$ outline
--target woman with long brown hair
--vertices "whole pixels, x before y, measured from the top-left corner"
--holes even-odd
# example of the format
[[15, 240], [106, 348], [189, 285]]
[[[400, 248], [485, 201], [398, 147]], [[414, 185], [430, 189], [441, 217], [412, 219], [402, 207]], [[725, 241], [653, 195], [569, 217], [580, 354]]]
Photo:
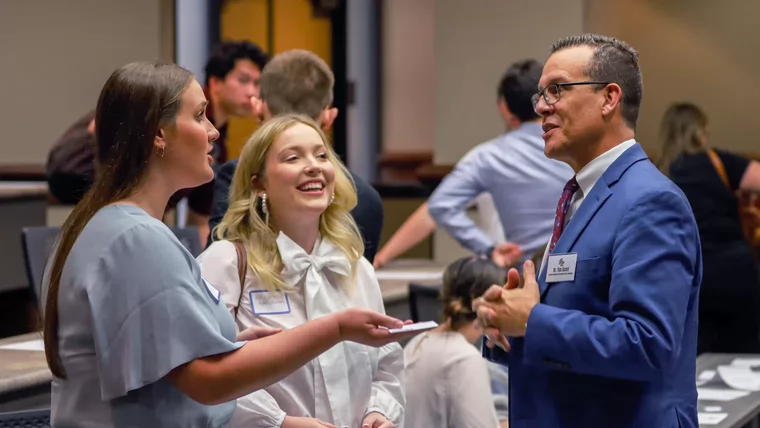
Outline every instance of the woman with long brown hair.
[[52, 426], [57, 427], [79, 426], [102, 427], [226, 427], [235, 409], [235, 399], [278, 381], [345, 339], [378, 347], [414, 334], [392, 335], [382, 327], [399, 327], [402, 322], [368, 310], [352, 309], [333, 314], [280, 333], [272, 330], [246, 330], [239, 334], [214, 285], [201, 278], [199, 264], [161, 221], [169, 197], [180, 189], [198, 186], [213, 179], [209, 153], [218, 133], [205, 116], [207, 101], [199, 84], [187, 70], [175, 65], [133, 63], [116, 70], [106, 82], [98, 101], [95, 132], [99, 167], [95, 184], [66, 220], [42, 283], [47, 290], [43, 333], [47, 360], [54, 377], [52, 388]]
[[711, 147], [708, 140], [708, 116], [694, 103], [683, 102], [671, 105], [664, 115], [661, 126], [661, 152], [658, 162], [660, 170], [667, 175], [683, 190], [691, 205], [699, 228], [703, 255], [703, 280], [701, 284], [698, 352], [751, 353], [760, 352], [760, 275], [753, 250], [744, 235], [735, 192], [740, 189], [760, 192], [760, 164], [738, 155]]

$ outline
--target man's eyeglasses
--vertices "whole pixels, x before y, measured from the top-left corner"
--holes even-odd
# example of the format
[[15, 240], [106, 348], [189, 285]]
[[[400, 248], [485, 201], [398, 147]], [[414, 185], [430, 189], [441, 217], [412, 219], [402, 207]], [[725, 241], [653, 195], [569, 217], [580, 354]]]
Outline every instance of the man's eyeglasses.
[[541, 91], [533, 95], [531, 99], [534, 110], [536, 110], [540, 98], [542, 97], [547, 105], [553, 105], [560, 101], [561, 97], [562, 88], [570, 86], [591, 85], [607, 85], [610, 83], [608, 82], [590, 81], [588, 82], [556, 83], [548, 85]]

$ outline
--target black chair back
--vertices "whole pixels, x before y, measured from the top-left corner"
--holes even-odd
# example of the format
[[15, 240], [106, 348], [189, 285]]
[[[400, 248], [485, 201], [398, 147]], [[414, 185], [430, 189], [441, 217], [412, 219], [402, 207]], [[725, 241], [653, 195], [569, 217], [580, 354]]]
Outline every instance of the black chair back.
[[426, 285], [411, 283], [409, 285], [409, 305], [411, 318], [414, 322], [429, 321], [433, 321], [440, 322], [442, 315], [442, 306], [440, 298], [441, 289], [441, 285]]
[[46, 263], [51, 251], [60, 231], [60, 227], [49, 227], [39, 226], [37, 227], [27, 227], [22, 229], [22, 247], [28, 283], [39, 306], [42, 294], [41, 285]]
[[0, 428], [50, 428], [50, 409], [40, 409], [38, 410], [31, 410], [0, 413]]

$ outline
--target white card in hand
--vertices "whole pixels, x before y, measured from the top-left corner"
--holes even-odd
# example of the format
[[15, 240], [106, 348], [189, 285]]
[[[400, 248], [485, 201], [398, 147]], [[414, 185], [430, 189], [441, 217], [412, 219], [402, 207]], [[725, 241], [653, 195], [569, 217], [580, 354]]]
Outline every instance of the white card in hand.
[[427, 321], [406, 325], [401, 328], [395, 329], [389, 329], [390, 334], [395, 334], [416, 331], [420, 331], [429, 330], [437, 327], [439, 325], [434, 321]]

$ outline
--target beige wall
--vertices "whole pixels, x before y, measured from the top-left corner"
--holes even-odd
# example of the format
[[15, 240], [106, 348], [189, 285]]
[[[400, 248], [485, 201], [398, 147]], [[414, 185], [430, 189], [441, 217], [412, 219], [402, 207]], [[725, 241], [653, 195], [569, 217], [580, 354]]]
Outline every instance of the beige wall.
[[562, 36], [581, 32], [583, 27], [583, 0], [437, 0], [435, 12], [436, 33], [435, 42], [435, 100], [434, 121], [435, 125], [434, 156], [436, 163], [455, 163], [472, 147], [503, 132], [504, 126], [496, 110], [496, 88], [500, 78], [511, 62], [527, 58], [546, 59], [552, 42]]
[[[496, 110], [496, 87], [499, 79], [510, 63], [525, 58], [546, 59], [552, 41], [564, 35], [578, 33], [583, 29], [583, 0], [384, 0], [383, 5], [383, 123], [383, 150], [387, 152], [408, 152], [433, 151], [436, 163], [454, 163], [473, 146], [503, 132], [503, 125]], [[538, 26], [542, 22], [551, 24]]]
[[141, 60], [173, 59], [172, 0], [3, 0], [0, 5], [0, 56], [2, 63], [0, 78], [3, 83], [3, 101], [0, 105], [0, 127], [3, 131], [0, 163], [45, 163], [50, 146], [70, 123], [95, 106], [100, 89], [110, 73], [116, 68], [130, 61]]
[[382, 5], [382, 123], [382, 139], [381, 146], [385, 152], [409, 152], [432, 151], [434, 135], [434, 119], [433, 115], [435, 82], [433, 77], [435, 70], [434, 44], [435, 38], [435, 11], [436, 0], [383, 0]]
[[698, 103], [709, 114], [711, 139], [715, 146], [739, 151], [760, 153], [755, 126], [757, 122], [756, 103], [760, 98], [760, 85], [756, 84], [760, 62], [760, 39], [754, 29], [760, 16], [760, 2], [743, 0], [691, 0], [687, 2], [679, 0], [588, 0], [588, 30], [621, 38], [638, 50], [644, 79], [644, 99], [636, 137], [647, 150], [658, 150], [657, 133], [661, 117], [670, 102], [688, 100]]

